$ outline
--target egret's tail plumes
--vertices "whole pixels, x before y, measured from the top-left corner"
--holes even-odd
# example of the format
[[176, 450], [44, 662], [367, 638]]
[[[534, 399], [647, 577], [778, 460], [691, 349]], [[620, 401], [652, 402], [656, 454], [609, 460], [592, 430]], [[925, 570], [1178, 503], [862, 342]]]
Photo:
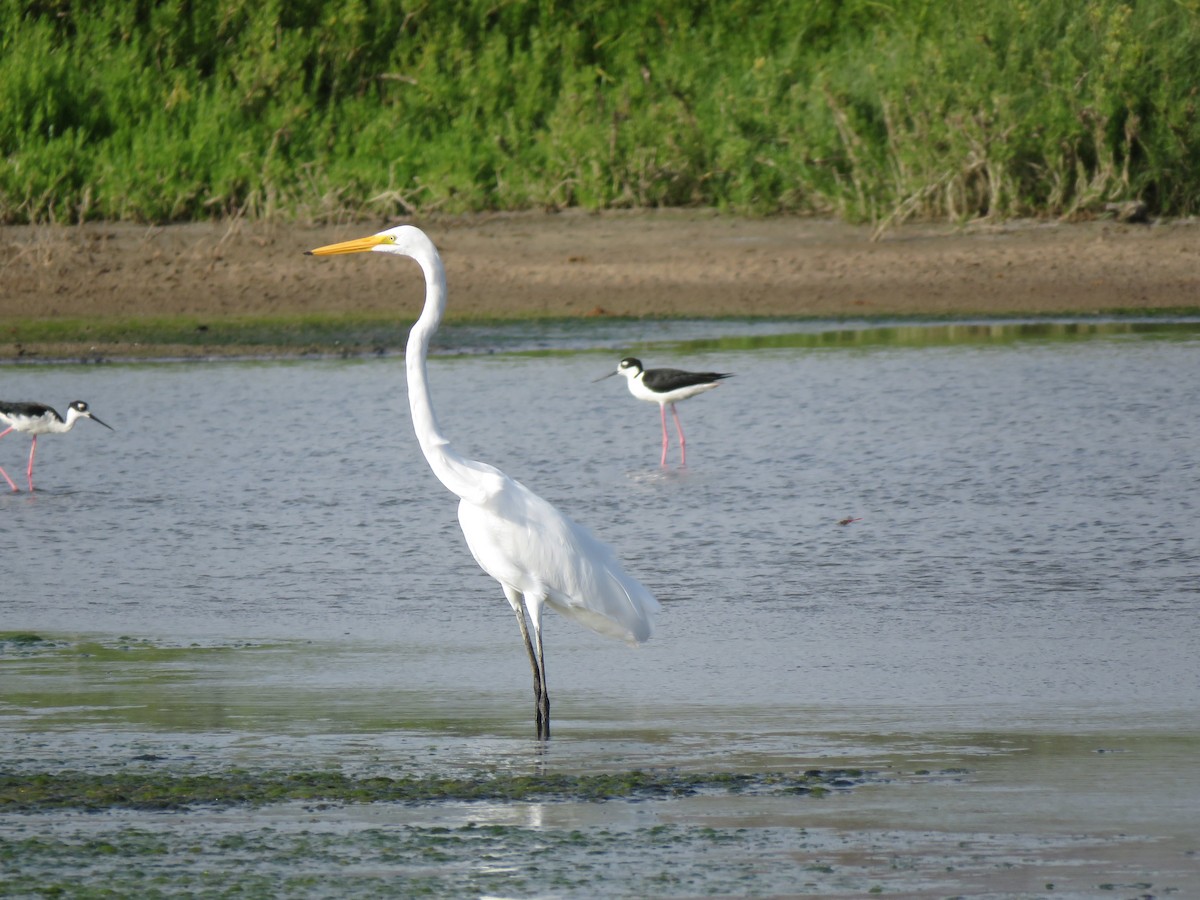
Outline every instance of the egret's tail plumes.
[[592, 536], [584, 527], [572, 522], [577, 537], [593, 545], [587, 555], [598, 564], [578, 589], [579, 593], [573, 596], [553, 592], [548, 593], [548, 601], [559, 613], [580, 623], [602, 635], [622, 640], [632, 645], [644, 642], [652, 636], [655, 617], [661, 606], [647, 588], [626, 573], [610, 549]]
[[520, 483], [495, 470], [487, 497], [481, 504], [464, 499], [459, 508], [460, 524], [475, 559], [488, 574], [524, 596], [544, 599], [555, 611], [603, 635], [638, 644], [650, 637], [659, 604], [650, 591], [625, 571], [611, 549], [589, 531]]

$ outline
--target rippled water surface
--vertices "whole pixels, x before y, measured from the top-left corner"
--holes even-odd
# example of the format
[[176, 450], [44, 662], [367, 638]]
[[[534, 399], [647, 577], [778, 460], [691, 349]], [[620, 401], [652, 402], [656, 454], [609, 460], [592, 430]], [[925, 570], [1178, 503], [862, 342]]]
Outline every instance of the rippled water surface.
[[[720, 389], [680, 405], [690, 466], [660, 469], [658, 409], [633, 399], [619, 378], [598, 382], [622, 351], [436, 357], [429, 368], [442, 425], [461, 452], [503, 468], [597, 532], [664, 603], [654, 640], [636, 650], [599, 638], [549, 613], [545, 632], [556, 738], [544, 753], [533, 748], [528, 666], [510, 611], [497, 586], [474, 566], [456, 525], [455, 501], [430, 474], [410, 433], [402, 359], [20, 367], [0, 369], [0, 396], [55, 404], [85, 398], [115, 433], [87, 423], [39, 442], [37, 492], [0, 495], [0, 632], [36, 633], [45, 643], [0, 643], [0, 738], [10, 767], [122, 766], [147, 753], [188, 766], [245, 765], [453, 771], [475, 767], [766, 769], [849, 763], [892, 773], [894, 780], [823, 802], [705, 798], [656, 804], [556, 804], [480, 809], [337, 811], [320, 820], [339, 833], [487, 819], [513, 826], [512, 855], [532, 833], [632, 834], [604, 850], [629, 872], [610, 892], [638, 896], [661, 865], [638, 828], [682, 828], [672, 859], [692, 874], [657, 894], [893, 889], [1043, 891], [1046, 883], [1200, 888], [1192, 833], [1200, 833], [1200, 525], [1200, 331], [1174, 327], [1068, 341], [1020, 338], [884, 342], [707, 341], [637, 348], [647, 365], [736, 372]], [[586, 889], [537, 879], [519, 863], [513, 895], [586, 895]], [[0, 439], [0, 464], [22, 485], [27, 438]], [[945, 862], [897, 868], [886, 859], [943, 859], [964, 841], [980, 841], [950, 876]], [[700, 839], [700, 826], [731, 835], [727, 858]], [[286, 813], [245, 818], [282, 834]], [[776, 874], [758, 880], [737, 868], [750, 858]], [[189, 818], [188, 829], [245, 828]], [[34, 826], [0, 816], [0, 833]], [[79, 823], [51, 817], [45, 828], [71, 831]], [[442, 888], [470, 894], [477, 884], [447, 881]]]

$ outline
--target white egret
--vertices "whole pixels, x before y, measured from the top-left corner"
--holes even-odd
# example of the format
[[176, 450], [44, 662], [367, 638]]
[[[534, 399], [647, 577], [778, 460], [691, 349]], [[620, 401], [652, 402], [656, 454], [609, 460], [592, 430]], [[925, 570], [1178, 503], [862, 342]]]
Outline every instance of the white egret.
[[[46, 405], [32, 402], [16, 402], [0, 401], [0, 424], [9, 426], [0, 434], [0, 439], [12, 431], [31, 434], [32, 442], [26, 472], [29, 491], [34, 491], [32, 476], [38, 436], [42, 434], [65, 433], [71, 430], [79, 419], [88, 418], [109, 429], [114, 430], [92, 414], [87, 403], [80, 401], [70, 402], [65, 420], [56, 410]], [[13, 491], [18, 491], [16, 485], [1, 467], [0, 473]]]
[[596, 380], [602, 380], [613, 375], [620, 374], [626, 378], [630, 392], [634, 397], [659, 404], [662, 429], [662, 451], [660, 465], [666, 466], [668, 447], [668, 434], [666, 420], [666, 407], [670, 407], [679, 440], [681, 456], [680, 465], [686, 465], [686, 442], [675, 406], [677, 402], [717, 387], [721, 380], [733, 376], [729, 373], [704, 372], [700, 373], [666, 368], [644, 369], [640, 360], [628, 356], [620, 361], [616, 370]]
[[538, 495], [492, 466], [463, 457], [451, 445], [436, 420], [427, 379], [427, 356], [430, 342], [443, 317], [447, 301], [445, 270], [434, 243], [418, 228], [401, 225], [364, 238], [337, 243], [308, 251], [319, 256], [372, 251], [410, 257], [422, 268], [426, 284], [425, 305], [407, 340], [406, 359], [409, 401], [415, 434], [431, 470], [444, 486], [460, 498], [458, 518], [469, 548], [480, 567], [499, 582], [517, 620], [533, 672], [536, 729], [539, 741], [550, 738], [550, 715], [542, 632], [542, 609], [545, 605], [603, 635], [639, 643], [649, 638], [659, 604], [649, 590], [625, 572], [610, 548]]

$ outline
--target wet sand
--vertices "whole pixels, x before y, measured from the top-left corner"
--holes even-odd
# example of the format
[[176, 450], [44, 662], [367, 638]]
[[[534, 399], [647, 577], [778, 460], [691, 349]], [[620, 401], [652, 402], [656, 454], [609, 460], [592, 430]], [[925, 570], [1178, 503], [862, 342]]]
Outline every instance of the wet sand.
[[[1080, 224], [914, 225], [893, 229], [874, 241], [870, 228], [812, 219], [782, 218], [747, 220], [691, 211], [602, 214], [514, 214], [422, 221], [444, 255], [451, 292], [449, 319], [509, 319], [588, 316], [683, 317], [948, 317], [1080, 315], [1196, 310], [1200, 281], [1200, 229], [1191, 221], [1144, 225], [1097, 222]], [[414, 315], [421, 301], [421, 278], [399, 265], [364, 265], [361, 258], [308, 259], [302, 251], [324, 243], [375, 232], [387, 223], [311, 227], [235, 222], [158, 226], [95, 224], [78, 227], [8, 227], [0, 229], [0, 322], [11, 323], [0, 356], [14, 356], [21, 321], [130, 319]], [[222, 351], [218, 348], [195, 348], [196, 355]]]

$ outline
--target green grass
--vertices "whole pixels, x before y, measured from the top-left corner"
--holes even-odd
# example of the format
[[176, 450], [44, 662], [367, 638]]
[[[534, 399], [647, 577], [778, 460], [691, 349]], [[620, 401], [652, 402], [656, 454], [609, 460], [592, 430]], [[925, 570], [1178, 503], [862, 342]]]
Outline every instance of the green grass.
[[1153, 214], [1192, 215], [1200, 206], [1200, 143], [1195, 74], [1200, 68], [1200, 17], [1196, 0], [1096, 0], [1082, 5], [1046, 0], [781, 0], [761, 2], [488, 0], [416, 5], [367, 0], [260, 2], [245, 0], [11, 0], [0, 7], [0, 222], [175, 221], [238, 215], [311, 221], [417, 213], [579, 207], [707, 206], [746, 214], [823, 213], [881, 225], [911, 217], [1066, 216], [1097, 213], [1109, 202], [1140, 198]]

